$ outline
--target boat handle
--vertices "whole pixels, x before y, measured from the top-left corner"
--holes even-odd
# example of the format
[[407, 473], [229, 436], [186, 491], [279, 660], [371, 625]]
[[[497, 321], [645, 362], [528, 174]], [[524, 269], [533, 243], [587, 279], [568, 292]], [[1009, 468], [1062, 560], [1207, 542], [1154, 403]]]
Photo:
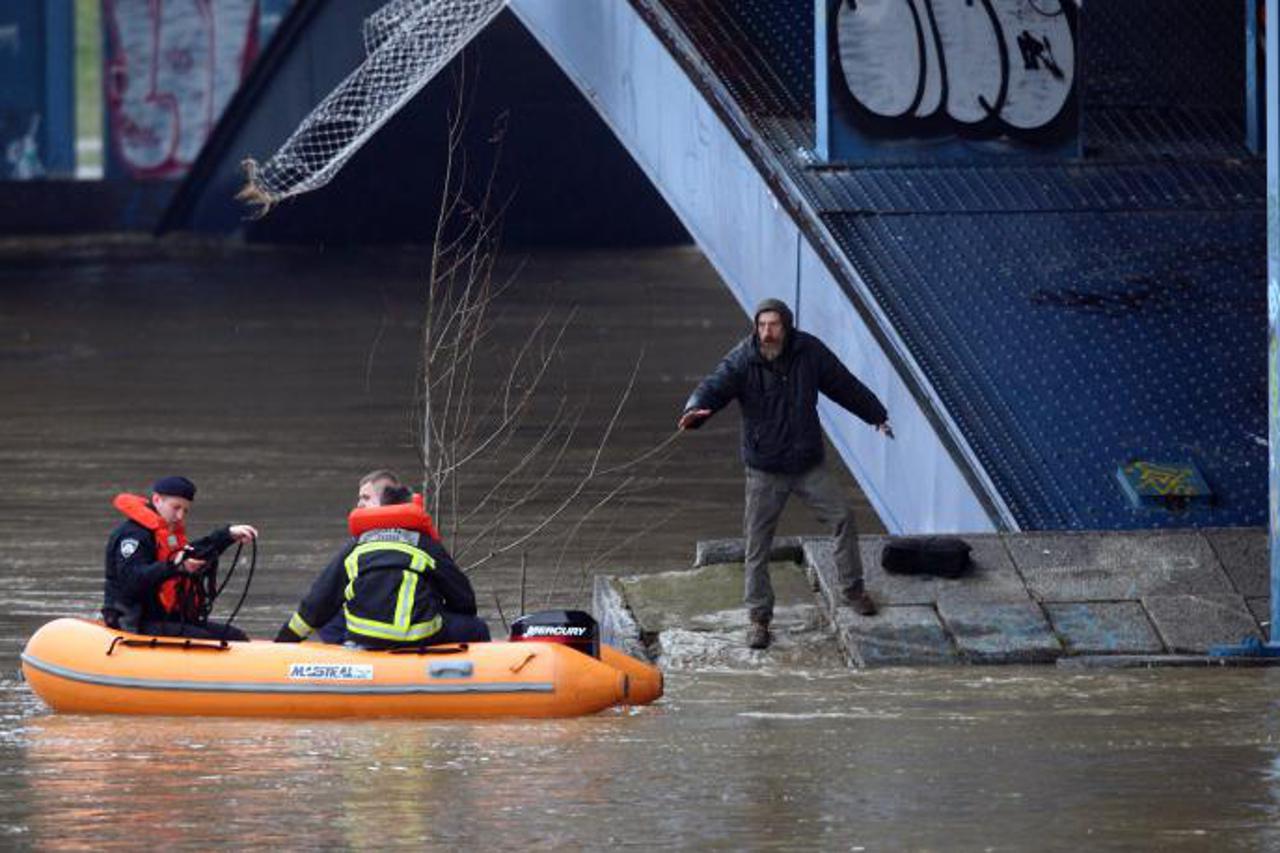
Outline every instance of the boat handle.
[[467, 652], [469, 647], [468, 643], [460, 643], [455, 645], [394, 647], [386, 650], [389, 654], [445, 655], [449, 655]]
[[154, 648], [163, 647], [196, 650], [225, 651], [230, 649], [229, 642], [220, 639], [215, 645], [208, 642], [194, 641], [190, 638], [168, 640], [157, 637], [153, 637], [146, 639], [133, 639], [122, 636], [114, 636], [106, 652], [106, 656], [111, 656], [118, 645], [140, 648]]
[[469, 661], [432, 661], [428, 667], [429, 676], [437, 678], [470, 678], [473, 674], [473, 664]]

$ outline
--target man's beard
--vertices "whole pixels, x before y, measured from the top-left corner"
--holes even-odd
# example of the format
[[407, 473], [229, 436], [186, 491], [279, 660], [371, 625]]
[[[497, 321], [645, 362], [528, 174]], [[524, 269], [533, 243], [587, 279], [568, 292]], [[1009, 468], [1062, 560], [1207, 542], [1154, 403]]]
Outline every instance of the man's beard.
[[762, 340], [759, 344], [759, 350], [762, 357], [767, 361], [775, 361], [782, 351], [782, 343], [767, 343]]

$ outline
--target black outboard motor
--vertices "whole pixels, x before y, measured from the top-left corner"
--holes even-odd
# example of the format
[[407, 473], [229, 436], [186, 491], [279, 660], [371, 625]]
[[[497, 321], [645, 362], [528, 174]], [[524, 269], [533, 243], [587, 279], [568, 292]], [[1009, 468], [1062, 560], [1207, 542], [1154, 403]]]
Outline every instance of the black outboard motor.
[[578, 610], [544, 610], [523, 616], [511, 623], [510, 642], [548, 642], [562, 644], [595, 658], [600, 658], [598, 625], [589, 613]]

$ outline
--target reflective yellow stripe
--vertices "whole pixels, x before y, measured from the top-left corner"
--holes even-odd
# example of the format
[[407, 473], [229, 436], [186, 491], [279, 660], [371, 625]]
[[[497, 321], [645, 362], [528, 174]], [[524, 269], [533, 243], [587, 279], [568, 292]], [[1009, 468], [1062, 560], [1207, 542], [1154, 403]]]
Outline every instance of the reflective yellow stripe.
[[360, 556], [379, 551], [397, 551], [410, 556], [412, 570], [420, 572], [425, 568], [435, 569], [434, 559], [422, 549], [402, 543], [392, 542], [369, 542], [357, 545], [345, 561], [349, 578], [357, 571], [354, 567]]
[[442, 618], [438, 615], [427, 622], [411, 624], [418, 576], [426, 569], [435, 569], [433, 557], [421, 549], [397, 542], [369, 542], [358, 545], [343, 562], [349, 580], [344, 592], [344, 599], [349, 602], [354, 596], [354, 585], [360, 571], [359, 560], [361, 556], [381, 551], [396, 551], [410, 556], [410, 567], [402, 571], [402, 578], [398, 591], [393, 621], [389, 623], [355, 616], [344, 606], [348, 632], [395, 642], [412, 642], [425, 639], [437, 633], [442, 627]]
[[347, 628], [349, 632], [374, 638], [398, 642], [412, 642], [425, 639], [437, 633], [442, 627], [442, 617], [438, 615], [427, 622], [412, 624], [402, 628], [388, 623], [371, 620], [356, 616], [347, 611], [346, 616]]
[[291, 617], [288, 624], [288, 628], [296, 635], [303, 638], [308, 637], [315, 629], [307, 623], [303, 619], [296, 611]]
[[346, 559], [344, 563], [348, 579], [348, 583], [344, 589], [344, 601], [350, 601], [354, 594], [354, 584], [358, 574], [359, 568], [357, 554], [353, 551]]
[[412, 617], [412, 612], [416, 587], [418, 579], [418, 574], [411, 571], [404, 571], [402, 576], [395, 613], [393, 620], [396, 627], [403, 630], [408, 628]]
[[359, 573], [359, 561], [360, 557], [373, 552], [390, 550], [406, 554], [410, 557], [410, 570], [419, 573], [426, 569], [435, 569], [434, 559], [426, 552], [418, 548], [401, 543], [387, 542], [370, 542], [356, 546], [344, 561], [344, 566], [349, 581], [344, 590], [344, 600], [350, 600], [354, 595], [354, 583]]

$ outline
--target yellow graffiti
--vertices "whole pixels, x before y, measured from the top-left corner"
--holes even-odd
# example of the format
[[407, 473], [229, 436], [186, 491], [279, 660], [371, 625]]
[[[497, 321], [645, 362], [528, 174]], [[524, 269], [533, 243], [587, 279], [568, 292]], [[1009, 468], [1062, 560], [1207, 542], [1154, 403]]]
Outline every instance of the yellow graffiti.
[[1137, 472], [1139, 478], [1137, 486], [1142, 493], [1162, 495], [1195, 495], [1199, 492], [1194, 482], [1189, 482], [1194, 474], [1190, 468], [1164, 466], [1143, 462], [1135, 462], [1129, 468], [1129, 473]]

